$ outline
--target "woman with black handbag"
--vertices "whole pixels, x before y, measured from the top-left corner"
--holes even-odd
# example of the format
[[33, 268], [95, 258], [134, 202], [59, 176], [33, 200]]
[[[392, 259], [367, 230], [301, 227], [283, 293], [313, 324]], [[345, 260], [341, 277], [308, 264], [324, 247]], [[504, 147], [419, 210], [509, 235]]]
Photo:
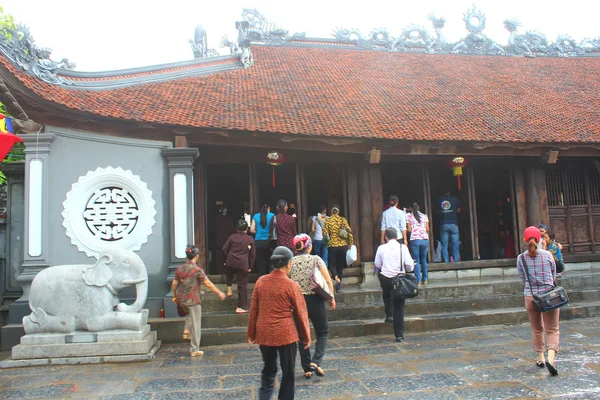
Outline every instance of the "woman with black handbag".
[[[529, 318], [532, 330], [534, 349], [537, 354], [537, 360], [536, 365], [541, 368], [547, 367], [551, 375], [558, 375], [555, 363], [555, 356], [559, 349], [559, 325], [560, 309], [556, 308], [550, 311], [542, 312], [536, 304], [534, 296], [541, 294], [555, 288], [556, 268], [554, 258], [550, 252], [538, 248], [541, 238], [541, 231], [536, 227], [532, 226], [525, 229], [524, 238], [529, 250], [517, 257], [517, 268], [525, 287], [524, 291], [525, 299], [525, 305]], [[544, 354], [545, 349], [549, 355], [546, 361]], [[544, 333], [547, 337], [544, 345]]]
[[375, 268], [379, 273], [380, 284], [383, 292], [383, 298], [386, 316], [385, 322], [393, 323], [395, 336], [397, 342], [404, 342], [404, 314], [405, 298], [401, 296], [393, 296], [394, 285], [393, 282], [395, 277], [414, 271], [414, 262], [407, 247], [398, 241], [398, 234], [396, 228], [388, 228], [385, 232], [385, 244], [379, 246], [375, 258]]
[[294, 237], [293, 241], [297, 254], [292, 261], [292, 268], [290, 272], [290, 278], [298, 283], [305, 299], [309, 318], [314, 326], [317, 338], [314, 355], [311, 359], [310, 349], [304, 349], [304, 346], [298, 346], [305, 378], [310, 379], [314, 372], [319, 376], [325, 376], [322, 367], [322, 362], [328, 340], [328, 319], [326, 303], [329, 302], [329, 310], [334, 310], [336, 306], [335, 300], [333, 296], [334, 290], [332, 282], [324, 262], [319, 256], [311, 255], [312, 247], [312, 242], [309, 236], [305, 234], [300, 234]]

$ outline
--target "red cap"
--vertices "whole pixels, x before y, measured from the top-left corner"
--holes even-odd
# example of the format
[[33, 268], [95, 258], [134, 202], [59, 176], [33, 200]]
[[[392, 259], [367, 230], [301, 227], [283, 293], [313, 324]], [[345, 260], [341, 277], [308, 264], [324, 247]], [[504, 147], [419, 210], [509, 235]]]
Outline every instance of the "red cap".
[[539, 242], [541, 238], [541, 234], [540, 230], [536, 227], [535, 226], [531, 226], [527, 228], [526, 228], [524, 232], [524, 237], [526, 242], [528, 242], [531, 238], [535, 238], [537, 242]]

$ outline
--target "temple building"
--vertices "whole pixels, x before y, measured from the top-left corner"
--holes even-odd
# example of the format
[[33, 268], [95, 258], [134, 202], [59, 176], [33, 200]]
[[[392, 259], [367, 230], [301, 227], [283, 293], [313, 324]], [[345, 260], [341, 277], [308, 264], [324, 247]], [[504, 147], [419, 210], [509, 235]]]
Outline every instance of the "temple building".
[[431, 263], [430, 271], [474, 271], [515, 266], [515, 257], [523, 248], [521, 233], [526, 226], [545, 223], [554, 231], [568, 263], [588, 263], [600, 260], [600, 38], [577, 42], [564, 35], [553, 41], [536, 32], [521, 33], [517, 21], [505, 21], [508, 45], [498, 44], [484, 35], [486, 17], [475, 7], [465, 13], [466, 36], [457, 43], [443, 41], [444, 19], [431, 17], [432, 30], [409, 25], [397, 37], [382, 29], [364, 35], [352, 29], [337, 29], [332, 39], [312, 38], [276, 27], [254, 10], [244, 10], [236, 40], [222, 40], [231, 54], [221, 55], [207, 47], [206, 33], [200, 26], [192, 43], [194, 60], [115, 71], [89, 73], [77, 71], [69, 61], [51, 62], [48, 51], [37, 49], [29, 33], [22, 28], [9, 39], [0, 36], [0, 98], [15, 117], [25, 145], [23, 219], [9, 229], [22, 229], [22, 241], [12, 245], [13, 256], [7, 259], [3, 291], [21, 296], [10, 307], [3, 343], [13, 341], [22, 317], [28, 314], [28, 288], [37, 272], [51, 265], [88, 263], [106, 247], [123, 246], [136, 251], [147, 265], [149, 280], [147, 307], [154, 318], [164, 308], [169, 316], [176, 315], [169, 291], [175, 268], [184, 261], [186, 244], [195, 243], [201, 249], [199, 264], [215, 275], [215, 222], [218, 207], [225, 204], [234, 219], [284, 198], [295, 208], [299, 231], [307, 231], [320, 203], [329, 208], [337, 203], [353, 228], [363, 274], [379, 243], [382, 211], [390, 194], [398, 194], [401, 205], [417, 203], [431, 219], [430, 258], [433, 262], [439, 233], [438, 198], [450, 189], [460, 199], [462, 210], [459, 221], [461, 263]]

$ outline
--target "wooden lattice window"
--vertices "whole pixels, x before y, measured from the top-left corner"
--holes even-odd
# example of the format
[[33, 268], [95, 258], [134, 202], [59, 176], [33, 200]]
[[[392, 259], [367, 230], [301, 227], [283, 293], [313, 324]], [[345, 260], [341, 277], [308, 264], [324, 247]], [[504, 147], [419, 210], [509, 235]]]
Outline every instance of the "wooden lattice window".
[[566, 169], [566, 176], [567, 188], [568, 206], [583, 206], [587, 204], [586, 199], [585, 193], [584, 174], [582, 169]]
[[556, 207], [564, 207], [564, 195], [562, 179], [561, 172], [560, 170], [553, 170], [551, 171], [546, 171], [546, 181], [548, 196], [548, 205]]

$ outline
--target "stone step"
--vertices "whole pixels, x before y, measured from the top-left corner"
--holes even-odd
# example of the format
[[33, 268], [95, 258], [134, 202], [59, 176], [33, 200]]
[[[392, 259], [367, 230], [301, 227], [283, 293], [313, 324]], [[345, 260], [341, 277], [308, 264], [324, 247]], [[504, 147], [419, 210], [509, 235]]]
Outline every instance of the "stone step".
[[[407, 316], [405, 320], [405, 332], [410, 333], [460, 328], [474, 326], [524, 323], [528, 321], [528, 316], [523, 307], [515, 307], [486, 310], [481, 310], [466, 312], [433, 314], [416, 316]], [[330, 338], [345, 337], [357, 337], [369, 335], [389, 334], [393, 336], [393, 328], [392, 324], [385, 323], [380, 319], [373, 319], [332, 321], [329, 326], [329, 332]], [[247, 343], [246, 326], [225, 329], [221, 328], [208, 328], [202, 330], [202, 346], [209, 346], [226, 344]], [[587, 302], [573, 303], [561, 309], [561, 320], [579, 318], [600, 317], [600, 301]], [[162, 327], [153, 324], [151, 329], [157, 329], [161, 338], [166, 342], [170, 340], [180, 341], [167, 334]], [[178, 336], [180, 336], [183, 325], [181, 321]]]
[[[431, 281], [419, 294], [418, 300], [428, 300], [445, 299], [449, 304], [456, 299], [481, 299], [498, 295], [523, 295], [523, 285], [518, 275], [509, 277], [485, 278], [454, 280]], [[348, 304], [366, 307], [381, 303], [381, 290], [378, 284], [359, 287], [344, 283], [343, 293], [336, 295], [336, 302], [340, 305]], [[577, 273], [571, 272], [562, 276], [558, 280], [558, 284], [562, 285], [568, 290], [586, 290], [600, 287], [600, 272], [594, 273]], [[221, 301], [210, 292], [203, 297], [203, 313], [210, 312], [223, 312], [235, 309], [237, 302], [237, 294], [234, 292], [234, 298]], [[251, 298], [251, 290], [248, 297]]]
[[[477, 299], [454, 299], [450, 302], [446, 299], [411, 299], [406, 301], [405, 316], [414, 316], [447, 313], [466, 312], [491, 309], [520, 307], [524, 307], [524, 299], [522, 293], [513, 295], [496, 295], [489, 297]], [[336, 309], [328, 312], [329, 321], [335, 321], [385, 318], [385, 312], [380, 292], [378, 301], [369, 306], [340, 303]], [[248, 314], [238, 315], [233, 312], [235, 304], [227, 312], [202, 312], [202, 326], [208, 328], [229, 328], [243, 326], [247, 326], [248, 320]], [[570, 301], [576, 303], [584, 301], [600, 301], [600, 290], [568, 290]]]

